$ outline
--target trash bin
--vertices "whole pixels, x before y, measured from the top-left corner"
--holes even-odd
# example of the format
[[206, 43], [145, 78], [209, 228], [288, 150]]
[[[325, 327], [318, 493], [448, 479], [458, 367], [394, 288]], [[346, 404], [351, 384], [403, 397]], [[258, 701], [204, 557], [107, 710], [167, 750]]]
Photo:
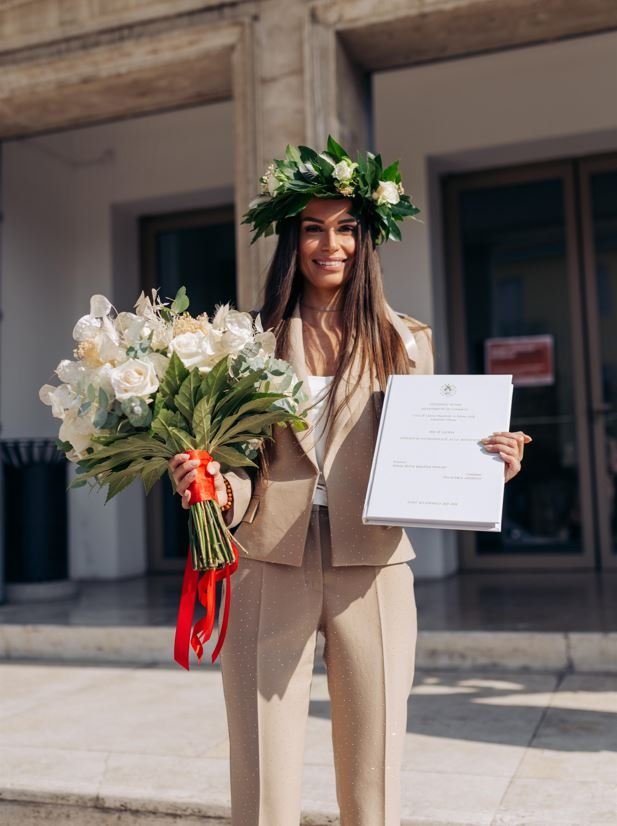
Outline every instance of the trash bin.
[[76, 592], [76, 584], [68, 579], [67, 482], [67, 463], [63, 453], [58, 450], [54, 441], [45, 439], [22, 439], [0, 441], [0, 453], [4, 485], [4, 541], [6, 596], [9, 602], [63, 598]]

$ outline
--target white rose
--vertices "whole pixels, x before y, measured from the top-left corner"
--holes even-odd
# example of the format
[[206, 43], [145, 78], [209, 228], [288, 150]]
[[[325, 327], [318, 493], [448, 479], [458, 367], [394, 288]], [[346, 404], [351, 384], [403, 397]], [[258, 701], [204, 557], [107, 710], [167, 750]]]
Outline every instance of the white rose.
[[335, 165], [332, 175], [336, 180], [343, 182], [350, 181], [358, 164], [354, 163], [349, 160], [344, 159]]
[[62, 384], [56, 387], [48, 384], [41, 386], [39, 393], [39, 397], [42, 402], [52, 408], [52, 415], [57, 418], [63, 419], [67, 411], [74, 410], [79, 407], [79, 398], [75, 392], [66, 384]]
[[372, 198], [376, 201], [379, 206], [387, 203], [394, 205], [400, 201], [400, 195], [398, 187], [396, 183], [391, 181], [379, 181], [379, 186], [372, 194]]
[[223, 346], [228, 353], [239, 351], [249, 342], [253, 339], [253, 321], [250, 314], [232, 310], [230, 310], [226, 316], [225, 334], [223, 342]]
[[122, 364], [112, 369], [110, 373], [111, 382], [116, 398], [122, 400], [130, 398], [134, 396], [142, 398], [149, 396], [158, 390], [159, 382], [152, 362], [139, 359], [130, 359]]
[[73, 446], [77, 459], [81, 457], [91, 445], [91, 437], [96, 431], [91, 418], [88, 416], [79, 416], [77, 411], [70, 411], [65, 417], [59, 430], [59, 439], [62, 441], [67, 441]]
[[169, 350], [176, 353], [184, 365], [189, 369], [196, 367], [205, 371], [211, 368], [213, 361], [213, 342], [210, 336], [201, 331], [183, 333], [177, 336], [172, 339], [169, 345]]

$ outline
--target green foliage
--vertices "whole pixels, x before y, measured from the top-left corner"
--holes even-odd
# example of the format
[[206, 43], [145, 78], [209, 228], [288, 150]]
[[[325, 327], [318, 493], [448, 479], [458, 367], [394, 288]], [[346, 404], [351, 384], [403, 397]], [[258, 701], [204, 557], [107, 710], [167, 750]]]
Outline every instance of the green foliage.
[[181, 285], [172, 303], [171, 308], [172, 313], [179, 314], [186, 312], [189, 306], [190, 302], [186, 292], [186, 287]]
[[[384, 168], [381, 156], [370, 153], [358, 153], [355, 168], [350, 178], [342, 182], [334, 177], [335, 165], [344, 161], [351, 165], [351, 156], [330, 134], [325, 152], [321, 154], [306, 146], [287, 146], [284, 159], [274, 161], [261, 182], [265, 188], [269, 187], [272, 177], [278, 184], [272, 196], [267, 190], [243, 217], [243, 223], [250, 224], [253, 232], [252, 243], [262, 236], [268, 236], [279, 231], [282, 222], [300, 213], [312, 197], [334, 198], [349, 197], [352, 201], [352, 213], [367, 220], [375, 245], [390, 239], [399, 240], [401, 236], [397, 222], [413, 216], [420, 211], [403, 192], [398, 160]], [[379, 204], [373, 197], [381, 182], [388, 182], [397, 186], [400, 200], [396, 203]]]
[[195, 406], [201, 397], [201, 391], [202, 377], [198, 368], [193, 368], [183, 382], [174, 398], [174, 405], [187, 421], [191, 421], [193, 417], [193, 413]]
[[189, 372], [175, 352], [171, 356], [167, 369], [160, 384], [157, 396], [161, 396], [164, 404], [171, 402], [180, 389]]

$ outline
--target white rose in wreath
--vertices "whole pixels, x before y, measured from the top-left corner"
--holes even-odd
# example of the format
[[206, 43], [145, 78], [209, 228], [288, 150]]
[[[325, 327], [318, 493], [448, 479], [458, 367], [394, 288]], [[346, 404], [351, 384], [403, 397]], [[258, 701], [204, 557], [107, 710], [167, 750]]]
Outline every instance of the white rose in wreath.
[[379, 185], [376, 190], [372, 193], [372, 198], [376, 201], [378, 205], [389, 204], [393, 205], [399, 203], [400, 199], [400, 194], [399, 189], [396, 183], [391, 181], [379, 181]]
[[358, 164], [345, 159], [344, 159], [335, 165], [332, 173], [332, 177], [341, 182], [346, 182], [350, 181]]
[[111, 370], [111, 382], [116, 398], [122, 400], [134, 397], [148, 397], [158, 389], [159, 383], [153, 364], [148, 361], [137, 359], [130, 359]]

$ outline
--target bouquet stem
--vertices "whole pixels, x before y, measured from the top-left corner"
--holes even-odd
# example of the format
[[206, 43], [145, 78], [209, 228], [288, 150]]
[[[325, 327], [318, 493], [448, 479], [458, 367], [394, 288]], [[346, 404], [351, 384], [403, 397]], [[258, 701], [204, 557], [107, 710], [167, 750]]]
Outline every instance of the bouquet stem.
[[234, 562], [233, 538], [224, 521], [219, 505], [213, 500], [209, 499], [192, 505], [189, 511], [189, 540], [194, 570], [201, 571], [216, 570]]

